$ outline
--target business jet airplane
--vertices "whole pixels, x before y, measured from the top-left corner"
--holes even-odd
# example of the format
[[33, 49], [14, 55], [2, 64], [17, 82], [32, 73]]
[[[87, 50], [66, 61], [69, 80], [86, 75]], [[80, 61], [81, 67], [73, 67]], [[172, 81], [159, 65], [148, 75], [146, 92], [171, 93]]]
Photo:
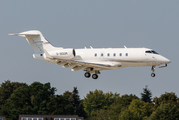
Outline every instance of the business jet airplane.
[[11, 35], [17, 35], [23, 37], [25, 37], [28, 42], [31, 46], [35, 53], [33, 54], [33, 58], [53, 63], [55, 63], [58, 65], [63, 65], [64, 68], [71, 68], [72, 71], [74, 71], [82, 70], [86, 71], [84, 75], [87, 79], [88, 78], [93, 74], [91, 78], [96, 79], [98, 78], [98, 74], [100, 74], [100, 71], [105, 70], [110, 70], [115, 69], [132, 66], [132, 67], [141, 66], [152, 66], [152, 72], [151, 76], [155, 78], [155, 66], [163, 67], [167, 67], [167, 64], [171, 63], [170, 62], [170, 60], [158, 54], [158, 53], [151, 49], [145, 48], [128, 48], [124, 46], [124, 48], [92, 48], [90, 45], [90, 49], [86, 48], [82, 49], [64, 48], [60, 47], [55, 47], [50, 44], [44, 37], [40, 31], [34, 30], [30, 30], [32, 31], [28, 31], [17, 34], [8, 34]]

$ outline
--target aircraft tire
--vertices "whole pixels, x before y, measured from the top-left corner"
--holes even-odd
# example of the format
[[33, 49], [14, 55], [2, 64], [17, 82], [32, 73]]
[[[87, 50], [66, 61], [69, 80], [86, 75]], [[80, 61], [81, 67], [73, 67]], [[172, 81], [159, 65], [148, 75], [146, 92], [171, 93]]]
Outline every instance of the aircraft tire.
[[93, 74], [92, 77], [93, 79], [97, 79], [98, 77], [98, 75], [97, 74]]
[[87, 78], [88, 78], [92, 75], [88, 72], [87, 72], [83, 75]]
[[151, 76], [154, 77], [155, 77], [155, 73], [152, 73]]

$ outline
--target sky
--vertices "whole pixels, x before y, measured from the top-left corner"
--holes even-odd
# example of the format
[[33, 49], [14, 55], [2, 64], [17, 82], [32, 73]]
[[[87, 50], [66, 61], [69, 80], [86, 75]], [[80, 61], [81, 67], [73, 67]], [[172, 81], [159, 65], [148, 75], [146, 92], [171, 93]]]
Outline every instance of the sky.
[[[77, 87], [81, 100], [85, 97], [89, 91], [100, 90], [104, 92], [120, 93], [120, 95], [129, 94], [134, 94], [139, 97], [146, 85], [151, 90], [153, 97], [158, 97], [166, 92], [174, 92], [179, 98], [179, 87], [178, 70], [179, 66], [178, 62], [179, 56], [178, 50], [179, 40], [179, 0], [174, 0], [170, 1], [164, 0], [152, 0], [148, 1], [140, 0], [82, 0], [55, 0], [51, 1], [45, 0], [5, 0], [0, 2], [0, 59], [0, 84], [6, 80], [11, 80], [11, 82], [21, 82], [30, 84], [36, 81], [43, 83], [50, 82], [52, 87], [55, 87], [57, 90], [56, 94], [62, 94], [66, 91], [73, 91], [73, 87]], [[128, 67], [114, 70], [102, 71], [97, 80], [90, 78], [88, 79], [84, 77], [84, 71], [72, 72], [70, 68], [64, 68], [61, 66], [55, 64], [33, 59], [32, 55], [34, 52], [30, 46], [24, 38], [16, 36], [9, 36], [10, 33], [18, 33], [30, 30], [40, 30], [46, 39], [56, 47], [73, 48], [75, 49], [87, 47], [100, 48], [123, 48], [124, 45], [130, 48], [139, 48], [144, 47], [153, 49], [172, 61], [166, 68], [156, 68], [156, 78], [151, 78], [151, 67]]]

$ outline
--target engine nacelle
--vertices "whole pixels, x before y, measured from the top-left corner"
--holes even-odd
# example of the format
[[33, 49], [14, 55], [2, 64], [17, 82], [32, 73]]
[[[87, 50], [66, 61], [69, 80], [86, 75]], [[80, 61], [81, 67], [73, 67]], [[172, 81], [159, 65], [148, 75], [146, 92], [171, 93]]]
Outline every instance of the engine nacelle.
[[54, 51], [50, 52], [50, 54], [52, 57], [64, 59], [71, 59], [75, 57], [76, 55], [75, 49], [61, 49]]

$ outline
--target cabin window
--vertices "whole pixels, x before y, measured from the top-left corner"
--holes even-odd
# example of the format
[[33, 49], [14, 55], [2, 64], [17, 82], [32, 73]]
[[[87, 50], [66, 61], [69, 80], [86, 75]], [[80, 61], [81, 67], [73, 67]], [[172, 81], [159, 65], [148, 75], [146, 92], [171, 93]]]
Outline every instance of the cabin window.
[[103, 57], [103, 53], [101, 53], [102, 58]]
[[114, 53], [113, 56], [116, 56], [116, 53]]
[[126, 53], [126, 56], [128, 56], [128, 53]]
[[122, 56], [122, 53], [120, 53], [119, 56]]
[[110, 53], [108, 53], [107, 55], [109, 58], [110, 54]]
[[97, 57], [97, 53], [96, 52], [94, 56]]

